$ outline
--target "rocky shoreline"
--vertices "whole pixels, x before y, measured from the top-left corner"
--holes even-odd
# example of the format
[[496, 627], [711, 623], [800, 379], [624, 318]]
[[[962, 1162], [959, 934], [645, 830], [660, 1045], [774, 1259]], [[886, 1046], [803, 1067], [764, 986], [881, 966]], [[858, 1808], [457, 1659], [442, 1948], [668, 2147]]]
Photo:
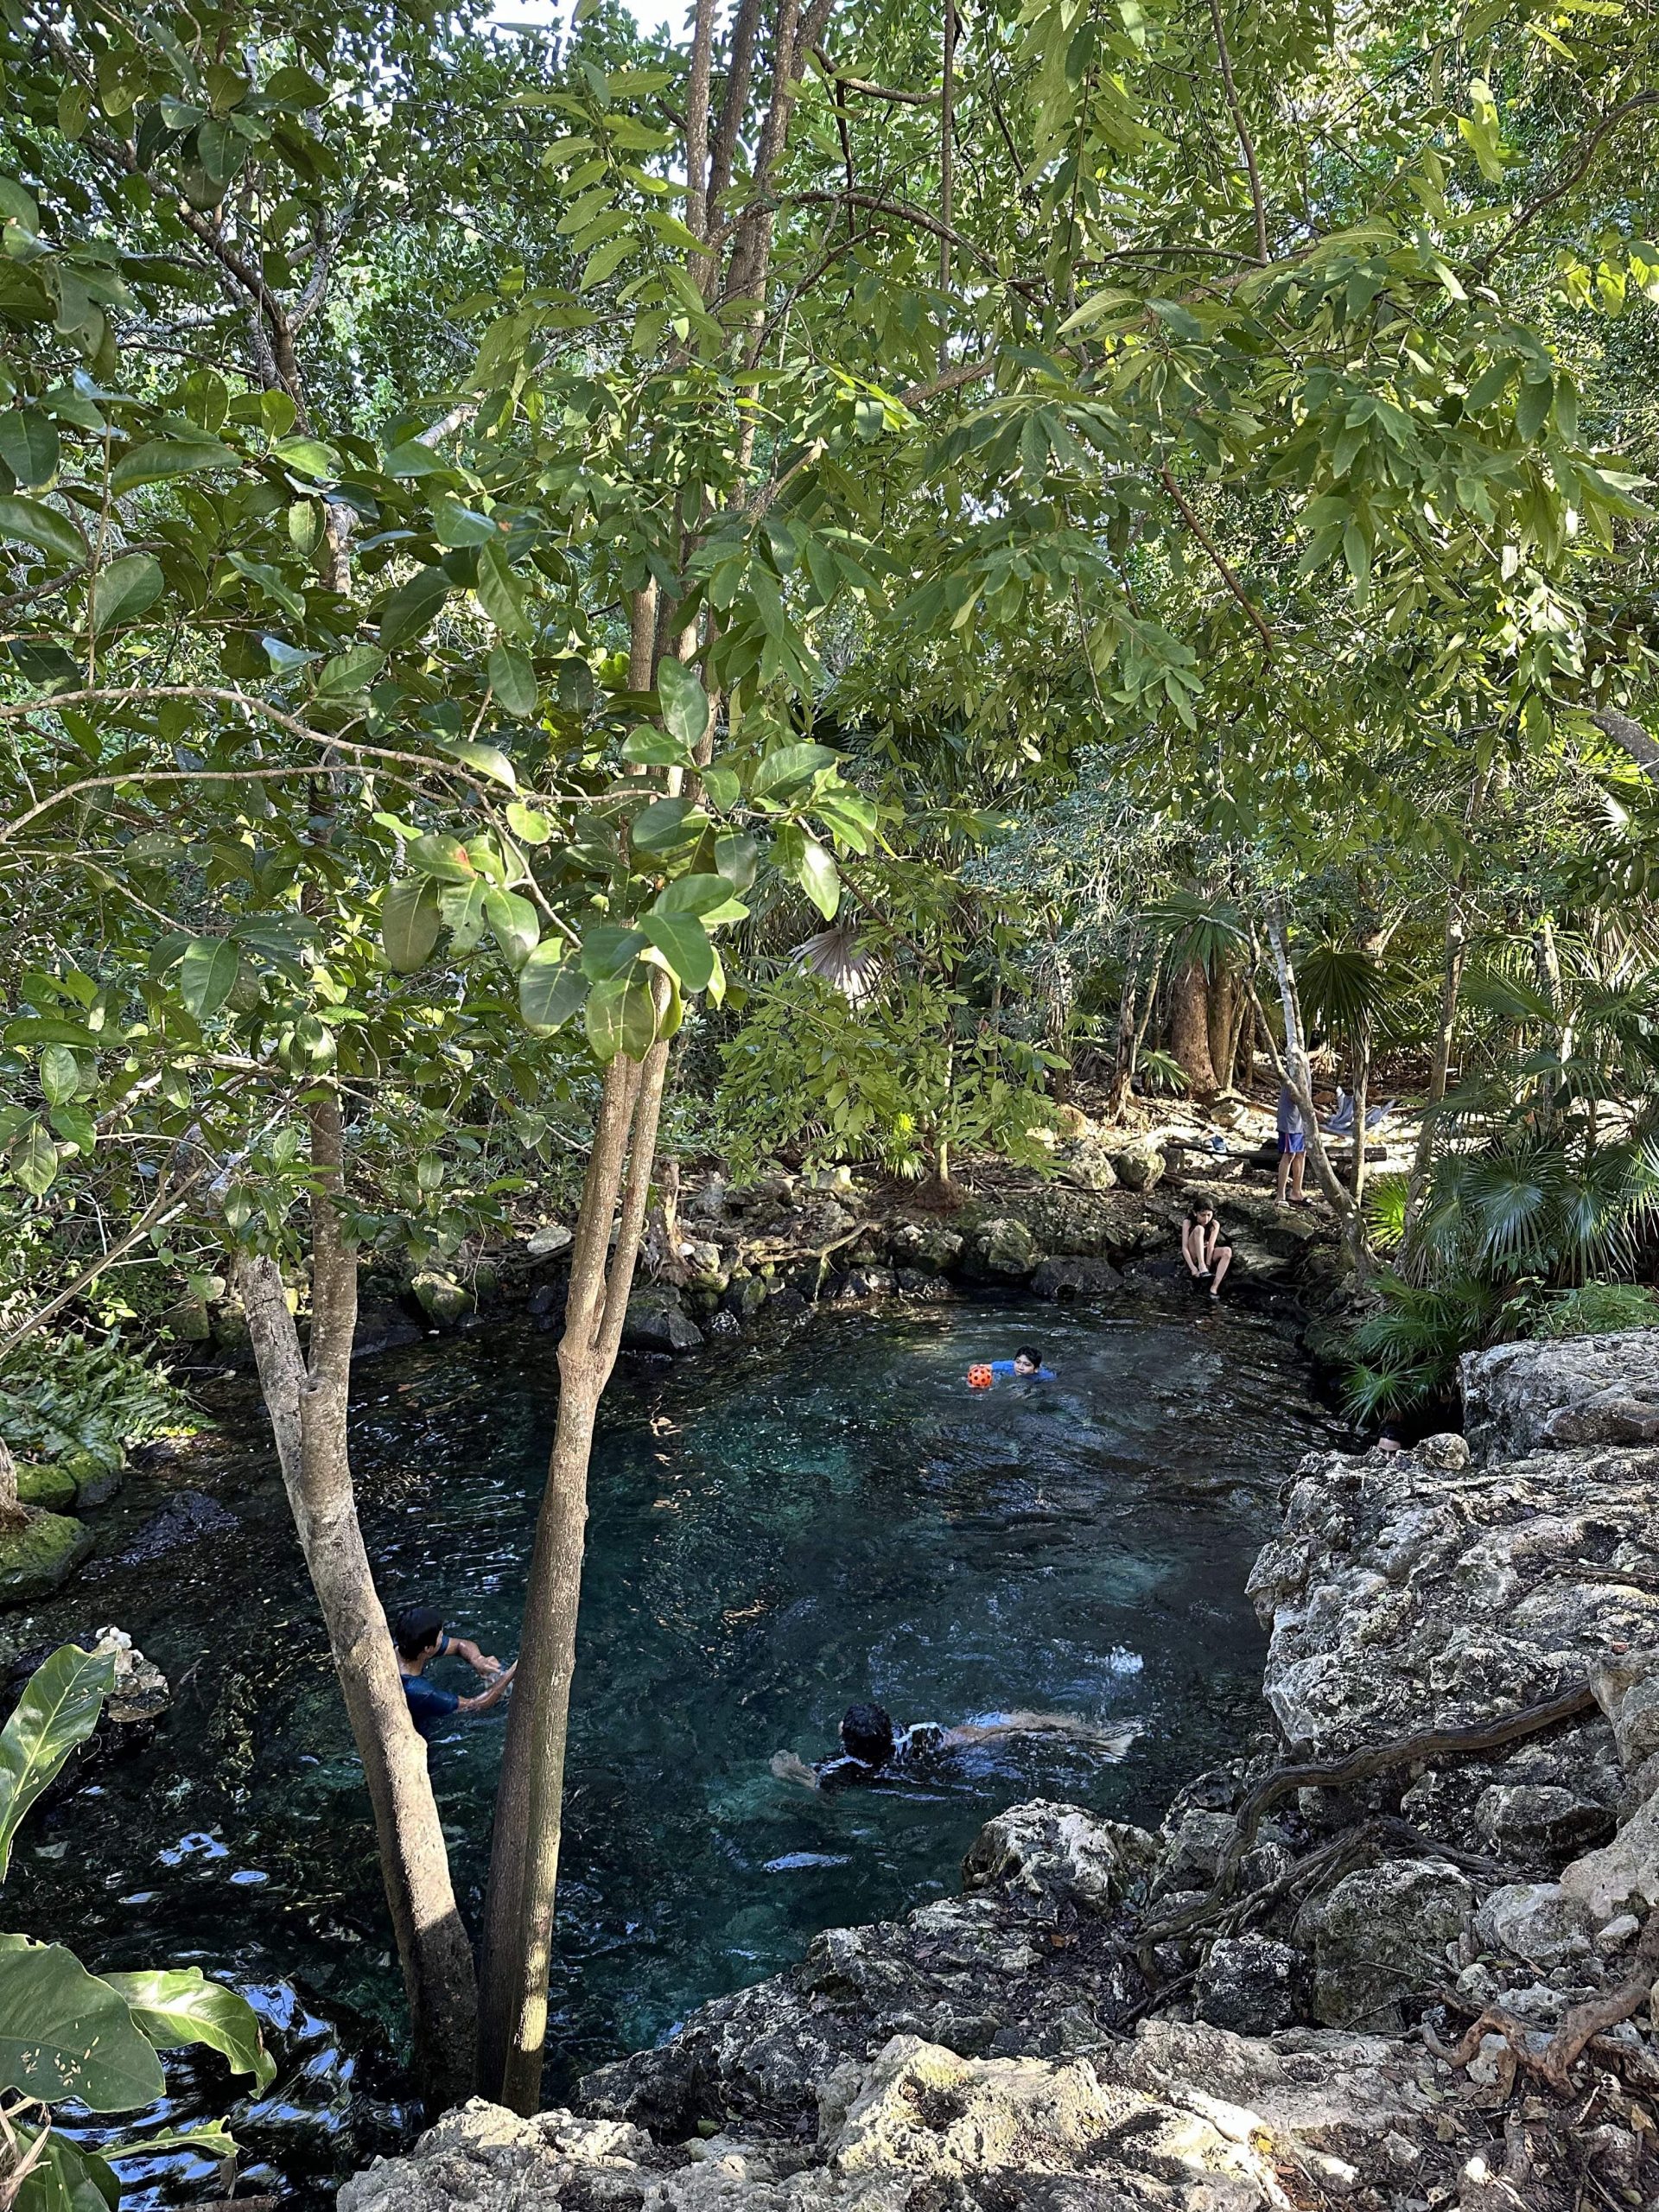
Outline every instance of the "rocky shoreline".
[[1659, 1332], [1503, 1347], [1465, 1362], [1465, 1429], [1397, 1456], [1311, 1454], [1289, 1488], [1282, 1532], [1262, 1553], [1249, 1586], [1272, 1637], [1264, 1687], [1282, 1745], [1195, 1779], [1154, 1835], [1059, 1804], [1017, 1806], [988, 1824], [966, 1859], [963, 1895], [874, 1928], [826, 1930], [791, 1971], [700, 2009], [670, 2042], [589, 2075], [575, 2113], [523, 2121], [479, 2101], [444, 2117], [405, 2158], [382, 2162], [341, 2189], [340, 2212], [444, 2212], [467, 2206], [669, 2212], [952, 2212], [1159, 2207], [1210, 2212], [1345, 2204], [1376, 2212], [1553, 2212], [1659, 2205], [1659, 2042], [1649, 2007], [1659, 1940]]

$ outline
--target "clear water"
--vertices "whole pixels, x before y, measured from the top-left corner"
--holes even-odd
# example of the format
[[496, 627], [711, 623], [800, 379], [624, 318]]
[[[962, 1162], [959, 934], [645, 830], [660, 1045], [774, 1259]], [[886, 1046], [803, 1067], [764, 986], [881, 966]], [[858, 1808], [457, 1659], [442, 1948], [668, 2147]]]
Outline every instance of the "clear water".
[[[955, 1887], [960, 1855], [990, 1811], [1038, 1793], [1154, 1821], [1176, 1784], [1261, 1726], [1261, 1641], [1243, 1586], [1284, 1478], [1325, 1427], [1290, 1346], [1260, 1317], [1128, 1305], [1093, 1311], [983, 1306], [815, 1316], [788, 1337], [617, 1378], [594, 1460], [553, 2000], [554, 2092], [596, 2062], [658, 2038], [696, 2003], [791, 1961], [820, 1927], [888, 1916]], [[214, 1491], [243, 1518], [238, 1536], [84, 1585], [40, 1618], [48, 1634], [118, 1620], [179, 1686], [161, 1741], [31, 1832], [7, 1891], [11, 1925], [68, 1938], [94, 1967], [192, 1961], [255, 1992], [283, 2063], [271, 2096], [236, 2113], [258, 2179], [284, 2178], [301, 2203], [407, 2125], [394, 2061], [399, 1991], [383, 1926], [364, 1795], [302, 1566], [257, 1437], [257, 1404], [238, 1397], [220, 1477], [174, 1477]], [[389, 1354], [359, 1370], [354, 1450], [363, 1520], [388, 1605], [427, 1599], [488, 1651], [511, 1653], [553, 1414], [553, 1339], [513, 1326]], [[1121, 1760], [1033, 1737], [980, 1751], [932, 1788], [821, 1797], [771, 1776], [775, 1749], [822, 1756], [848, 1701], [874, 1697], [901, 1722], [1043, 1707], [1139, 1732]], [[431, 1752], [459, 1891], [476, 1925], [502, 1729], [494, 1717], [456, 1726]], [[964, 1370], [1034, 1336], [1060, 1378], [969, 1392]], [[216, 2061], [168, 2062], [172, 2113], [223, 2110], [232, 2091]], [[190, 2193], [177, 2161], [138, 2181], [141, 2202]], [[119, 1510], [130, 1522], [156, 1506], [162, 1484], [137, 1482]]]

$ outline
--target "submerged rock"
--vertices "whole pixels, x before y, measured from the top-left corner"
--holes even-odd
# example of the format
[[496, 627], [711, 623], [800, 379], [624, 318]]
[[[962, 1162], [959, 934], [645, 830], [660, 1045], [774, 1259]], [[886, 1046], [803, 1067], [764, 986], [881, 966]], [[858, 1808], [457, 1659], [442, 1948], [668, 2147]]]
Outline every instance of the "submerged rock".
[[188, 1491], [180, 1492], [145, 1522], [114, 1558], [99, 1563], [99, 1568], [141, 1567], [186, 1546], [206, 1538], [231, 1535], [240, 1526], [236, 1516], [216, 1501], [200, 1493]]
[[91, 1531], [77, 1518], [54, 1512], [34, 1510], [17, 1528], [0, 1529], [0, 1603], [16, 1604], [33, 1602], [58, 1588], [88, 1554], [93, 1541]]

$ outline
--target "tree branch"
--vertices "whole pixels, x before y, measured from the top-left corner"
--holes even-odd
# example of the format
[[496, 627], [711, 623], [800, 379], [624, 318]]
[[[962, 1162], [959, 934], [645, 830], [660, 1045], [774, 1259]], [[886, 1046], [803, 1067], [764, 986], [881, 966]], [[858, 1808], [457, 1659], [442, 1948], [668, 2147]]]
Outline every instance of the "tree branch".
[[1238, 98], [1219, 0], [1209, 0], [1227, 100], [1247, 167], [1254, 212], [1258, 262], [1266, 266], [1270, 261], [1266, 216], [1255, 145]]
[[1241, 607], [1245, 611], [1262, 639], [1266, 656], [1271, 659], [1276, 641], [1266, 619], [1244, 591], [1236, 575], [1179, 486], [1167, 464], [1160, 465], [1160, 476], [1169, 494]]

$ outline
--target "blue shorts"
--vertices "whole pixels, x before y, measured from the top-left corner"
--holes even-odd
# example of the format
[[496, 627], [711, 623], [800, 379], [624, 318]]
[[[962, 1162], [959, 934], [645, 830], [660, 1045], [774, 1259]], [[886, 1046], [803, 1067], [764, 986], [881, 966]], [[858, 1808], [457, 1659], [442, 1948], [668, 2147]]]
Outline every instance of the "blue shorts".
[[1279, 1151], [1281, 1155], [1298, 1156], [1304, 1154], [1306, 1147], [1306, 1133], [1299, 1130], [1287, 1132], [1281, 1131], [1279, 1135]]

